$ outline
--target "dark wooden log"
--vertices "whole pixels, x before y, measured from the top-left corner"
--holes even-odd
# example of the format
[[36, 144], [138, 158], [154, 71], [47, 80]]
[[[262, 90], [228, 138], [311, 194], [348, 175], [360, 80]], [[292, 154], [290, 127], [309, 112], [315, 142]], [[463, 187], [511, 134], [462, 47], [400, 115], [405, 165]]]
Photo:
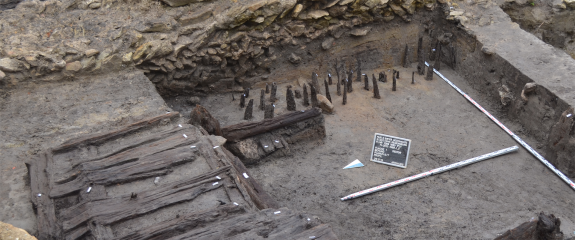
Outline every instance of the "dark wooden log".
[[241, 95], [239, 106], [240, 104], [240, 108], [244, 108], [245, 107], [245, 103], [246, 95], [244, 94]]
[[277, 118], [262, 120], [264, 121], [256, 122], [242, 123], [225, 127], [222, 129], [223, 133], [223, 137], [230, 141], [235, 141], [239, 140], [273, 130], [279, 128], [320, 115], [322, 111], [318, 108], [311, 108], [313, 109], [299, 111], [286, 114], [275, 117]]
[[392, 91], [396, 91], [396, 79], [395, 74], [393, 74], [392, 79]]
[[365, 74], [363, 74], [364, 78], [364, 89], [367, 91], [369, 91], [369, 79], [367, 75]]
[[201, 127], [204, 129], [210, 134], [221, 136], [221, 131], [219, 121], [212, 116], [204, 107], [200, 105], [196, 105], [195, 109], [191, 111], [190, 117], [191, 115], [190, 124]]
[[309, 106], [309, 99], [307, 89], [307, 87], [305, 83], [303, 85], [303, 106]]
[[411, 84], [415, 84], [415, 81], [414, 76], [415, 72], [412, 72], [412, 80]]
[[418, 56], [418, 65], [417, 67], [419, 76], [420, 75], [424, 75], [425, 73], [425, 54], [423, 50], [423, 37], [420, 37], [418, 43], [418, 48], [417, 52]]
[[288, 111], [295, 111], [296, 109], [296, 104], [293, 93], [291, 89], [292, 88], [288, 88], [286, 92], [286, 96], [287, 108]]
[[268, 94], [266, 93], [270, 93], [270, 91], [268, 83], [266, 83], [265, 93]]
[[396, 79], [400, 79], [400, 72], [399, 71], [395, 71], [396, 77]]
[[328, 84], [331, 85], [333, 84], [332, 80], [332, 76], [331, 73], [328, 73]]
[[260, 95], [260, 101], [259, 108], [260, 110], [264, 110], [265, 108], [265, 94], [263, 89], [262, 88]]
[[272, 104], [266, 105], [266, 108], [264, 114], [264, 119], [270, 119], [274, 117], [275, 104], [271, 103]]
[[530, 221], [526, 222], [515, 228], [507, 231], [500, 236], [494, 239], [497, 240], [563, 240], [564, 236], [560, 229], [561, 220], [557, 218], [552, 214], [546, 216], [542, 211], [537, 218]]
[[405, 47], [403, 59], [402, 64], [404, 68], [408, 68], [411, 63], [409, 57], [409, 48], [407, 44], [406, 43]]
[[248, 120], [252, 118], [253, 108], [253, 101], [254, 103], [253, 99], [249, 99], [251, 100], [249, 101], [244, 114], [244, 120]]
[[318, 94], [314, 85], [312, 85], [310, 86], [311, 98], [311, 104], [313, 108], [314, 106], [314, 108], [319, 106], [318, 100], [317, 98], [317, 94]]
[[328, 84], [324, 79], [324, 84], [325, 88], [326, 98], [331, 102], [332, 102], [331, 97], [329, 90], [329, 86]]
[[374, 98], [378, 99], [382, 98], [380, 96], [379, 89], [377, 84], [377, 80], [374, 74], [372, 76], [373, 91], [374, 93]]

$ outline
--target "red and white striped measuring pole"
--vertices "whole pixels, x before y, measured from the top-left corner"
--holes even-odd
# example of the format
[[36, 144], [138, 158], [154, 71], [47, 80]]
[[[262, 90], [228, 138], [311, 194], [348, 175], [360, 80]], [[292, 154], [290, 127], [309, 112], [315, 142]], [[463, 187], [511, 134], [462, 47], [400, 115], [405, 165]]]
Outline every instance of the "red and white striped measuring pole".
[[[557, 175], [564, 181], [575, 191], [575, 183], [565, 176], [562, 172], [557, 169], [550, 163], [541, 155], [537, 152], [525, 142], [511, 131], [482, 107], [464, 92], [456, 86], [439, 72], [435, 69], [433, 69], [435, 73], [457, 91], [482, 112], [486, 115], [501, 128], [506, 132], [516, 141], [540, 161]], [[426, 66], [430, 67], [427, 62], [425, 62]]]
[[415, 175], [392, 182], [357, 192], [341, 198], [342, 201], [348, 200], [359, 197], [379, 191], [387, 189], [409, 182], [433, 175], [434, 175], [450, 170], [458, 168], [474, 163], [492, 158], [498, 156], [517, 151], [518, 150], [518, 146], [515, 146], [500, 150], [476, 157], [448, 165]]

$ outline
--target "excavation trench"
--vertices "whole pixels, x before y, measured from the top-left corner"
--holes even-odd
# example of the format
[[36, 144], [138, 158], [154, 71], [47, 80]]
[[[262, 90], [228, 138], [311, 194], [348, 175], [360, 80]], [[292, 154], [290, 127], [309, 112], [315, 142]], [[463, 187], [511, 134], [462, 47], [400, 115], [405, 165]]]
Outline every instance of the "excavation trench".
[[[156, 146], [159, 153], [174, 151], [183, 144], [196, 144], [201, 154], [152, 173], [163, 174], [161, 180], [170, 183], [211, 170], [216, 171], [218, 160], [233, 164], [233, 159], [216, 149], [220, 140], [186, 124], [196, 104], [203, 105], [223, 126], [264, 120], [264, 113], [260, 108], [260, 90], [277, 83], [277, 100], [272, 102], [267, 92], [264, 97], [264, 104], [275, 104], [275, 116], [291, 113], [286, 100], [287, 89], [302, 92], [304, 84], [309, 88], [314, 72], [318, 75], [320, 95], [330, 91], [334, 112], [323, 112], [326, 138], [314, 136], [288, 145], [290, 149], [245, 162], [251, 175], [241, 175], [242, 168], [231, 171], [223, 181], [257, 179], [261, 187], [278, 206], [315, 216], [313, 224], [327, 223], [340, 239], [491, 239], [544, 211], [560, 217], [564, 233], [574, 232], [573, 190], [524, 149], [514, 153], [342, 203], [340, 198], [351, 193], [518, 144], [437, 75], [431, 80], [418, 73], [418, 43], [421, 38], [423, 59], [435, 66], [441, 65], [440, 72], [534, 148], [568, 177], [575, 178], [574, 84], [570, 80], [575, 72], [575, 61], [514, 25], [504, 11], [491, 1], [453, 2], [447, 1], [248, 1], [241, 6], [231, 2], [211, 1], [173, 7], [174, 1], [166, 1], [133, 3], [108, 1], [62, 3], [55, 1], [44, 4], [29, 1], [6, 13], [7, 19], [22, 15], [33, 20], [37, 12], [47, 17], [41, 26], [20, 26], [17, 20], [0, 26], [9, 47], [2, 52], [1, 113], [8, 123], [7, 137], [0, 146], [9, 166], [47, 149], [53, 149], [71, 138], [113, 130], [150, 117], [169, 116], [150, 130], [117, 136], [124, 139], [92, 147], [80, 146], [75, 154], [85, 158], [133, 144], [143, 137], [155, 140], [155, 134], [173, 131], [179, 135], [170, 139], [174, 145]], [[65, 232], [79, 238], [96, 234], [129, 235], [172, 219], [174, 214], [190, 214], [213, 208], [219, 199], [243, 199], [240, 205], [258, 204], [231, 190], [209, 183], [206, 196], [182, 200], [182, 204], [120, 220], [108, 229], [97, 229], [79, 220]], [[375, 132], [413, 140], [407, 168], [397, 168], [369, 161]], [[3, 221], [23, 212], [22, 217], [14, 221], [30, 232], [37, 232], [32, 208], [28, 202], [30, 186], [20, 186], [19, 179], [27, 174], [23, 171], [7, 174], [11, 197], [0, 201], [7, 206], [16, 206], [0, 214]], [[113, 200], [138, 198], [125, 193], [155, 189], [160, 185], [147, 175], [128, 183], [107, 182], [106, 188], [93, 188]], [[57, 208], [70, 208], [89, 195], [74, 188], [72, 192], [58, 192]], [[353, 70], [352, 91], [346, 94], [346, 104], [336, 92], [337, 81], [346, 79], [344, 70]], [[246, 120], [239, 98], [248, 88], [250, 93], [244, 101], [254, 100], [253, 118]], [[76, 158], [63, 151], [54, 161], [54, 169], [70, 167]], [[41, 35], [6, 36], [24, 29], [39, 32], [51, 28]], [[357, 158], [365, 167], [346, 170], [341, 168]], [[523, 10], [513, 5], [503, 7], [512, 17]], [[381, 98], [374, 98], [372, 77], [376, 77]], [[397, 90], [392, 90], [392, 70], [398, 70]], [[296, 111], [307, 110], [302, 98], [296, 98]], [[134, 158], [109, 169], [138, 163]], [[378, 81], [380, 73], [387, 73], [387, 82]], [[35, 45], [27, 42], [29, 38], [45, 42]], [[359, 73], [369, 77], [368, 89], [364, 89], [364, 76]], [[110, 17], [104, 21], [89, 11]], [[334, 84], [324, 85], [330, 73]], [[253, 214], [257, 210], [254, 206], [243, 209]], [[254, 235], [266, 237], [271, 233], [263, 231]], [[83, 181], [81, 177], [68, 179], [73, 183]], [[542, 35], [543, 40], [556, 38]], [[230, 208], [231, 213], [244, 214]], [[124, 206], [116, 201], [118, 210]]]
[[[566, 101], [542, 85], [524, 93], [525, 84], [539, 79], [532, 79], [507, 60], [462, 29], [461, 25], [443, 19], [441, 10], [414, 15], [409, 23], [399, 18], [388, 22], [375, 22], [361, 26], [368, 32], [365, 36], [342, 35], [338, 38], [329, 35], [315, 39], [294, 38], [294, 42], [274, 42], [262, 50], [261, 57], [272, 61], [267, 64], [257, 64], [258, 60], [248, 59], [243, 63], [228, 61], [224, 67], [216, 66], [190, 78], [223, 74], [225, 78], [210, 78], [188, 90], [184, 87], [173, 89], [168, 81], [157, 82], [156, 86], [170, 108], [187, 114], [198, 104], [206, 107], [222, 126], [263, 120], [264, 112], [258, 109], [261, 89], [278, 83], [278, 100], [274, 102], [276, 115], [287, 114], [286, 88], [302, 91], [303, 84], [310, 84], [313, 73], [317, 73], [320, 84], [320, 94], [325, 95], [324, 81], [331, 73], [334, 84], [328, 85], [335, 112], [325, 114], [326, 138], [290, 145], [290, 151], [267, 156], [255, 163], [247, 161], [254, 176], [260, 179], [266, 190], [283, 206], [312, 213], [331, 225], [341, 239], [362, 238], [404, 239], [409, 238], [451, 238], [482, 239], [493, 238], [520, 222], [518, 216], [535, 214], [540, 211], [565, 211], [573, 193], [566, 184], [524, 149], [518, 153], [488, 161], [348, 202], [340, 202], [340, 198], [351, 193], [452, 163], [518, 144], [496, 125], [436, 75], [431, 82], [417, 72], [417, 41], [421, 36], [426, 60], [434, 65], [436, 57], [441, 59], [441, 72], [568, 176], [575, 177], [572, 165], [573, 137], [573, 120], [565, 117], [574, 111]], [[369, 162], [374, 132], [411, 139], [413, 143], [408, 166], [406, 170]], [[353, 91], [347, 95], [347, 104], [342, 105], [342, 97], [336, 94], [336, 64], [344, 63], [346, 70], [353, 69]], [[392, 91], [391, 78], [385, 83], [377, 81], [382, 99], [373, 98], [372, 76], [378, 77], [380, 72], [391, 73], [395, 68], [400, 74], [396, 91]], [[249, 99], [254, 99], [254, 119], [244, 120], [244, 108], [240, 107], [240, 97], [250, 87]], [[571, 212], [562, 217], [562, 228], [566, 232], [575, 227]], [[347, 171], [341, 168], [357, 158], [367, 166]], [[364, 90], [363, 76], [357, 81], [358, 60], [361, 65], [361, 72], [369, 77], [369, 91]], [[296, 100], [298, 110], [306, 109], [301, 98]], [[550, 204], [544, 196], [559, 197]], [[158, 72], [149, 72], [148, 77], [158, 78]], [[404, 67], [406, 44], [408, 64]], [[269, 104], [269, 94], [265, 94], [265, 104]], [[414, 72], [415, 85], [410, 83]], [[292, 54], [300, 59], [293, 62]], [[223, 33], [215, 32], [214, 39]]]

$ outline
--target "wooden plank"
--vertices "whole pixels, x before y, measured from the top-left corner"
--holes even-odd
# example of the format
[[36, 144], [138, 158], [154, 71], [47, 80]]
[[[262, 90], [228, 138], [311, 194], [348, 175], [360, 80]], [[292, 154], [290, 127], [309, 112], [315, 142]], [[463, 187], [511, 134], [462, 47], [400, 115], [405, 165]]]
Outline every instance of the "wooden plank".
[[322, 224], [307, 230], [303, 232], [290, 237], [289, 239], [300, 240], [320, 239], [321, 240], [336, 240], [338, 239], [334, 232], [332, 230], [330, 226], [326, 224]]
[[112, 230], [110, 226], [108, 226], [102, 225], [94, 221], [90, 221], [87, 225], [90, 230], [91, 234], [97, 239], [113, 239], [114, 235]]
[[107, 167], [102, 165], [91, 171], [82, 171], [81, 176], [69, 182], [54, 186], [49, 195], [54, 198], [64, 196], [82, 189], [86, 189], [92, 184], [102, 185], [107, 186], [113, 184], [121, 183], [163, 175], [165, 175], [170, 172], [172, 167], [184, 163], [193, 161], [196, 157], [195, 152], [187, 144], [185, 146], [169, 150], [163, 151], [156, 149], [157, 153], [140, 158], [132, 159], [135, 161], [126, 161], [121, 165], [114, 165]]
[[73, 139], [67, 141], [57, 148], [53, 149], [53, 152], [56, 153], [63, 151], [69, 150], [71, 148], [77, 147], [85, 145], [94, 145], [117, 138], [129, 133], [147, 128], [158, 124], [161, 120], [174, 118], [179, 116], [179, 112], [172, 112], [151, 118], [150, 118], [134, 123], [116, 131], [112, 131], [104, 133], [94, 134], [87, 135], [79, 138]]
[[241, 206], [237, 206], [233, 204], [227, 204], [204, 211], [194, 213], [172, 220], [165, 222], [143, 229], [138, 230], [132, 233], [122, 236], [116, 239], [123, 240], [163, 240], [178, 235], [195, 228], [199, 227], [208, 226], [213, 223], [224, 220], [237, 215], [246, 213], [246, 210]]
[[[234, 181], [245, 188], [250, 197], [251, 201], [253, 201], [257, 208], [261, 210], [268, 208], [278, 208], [279, 204], [272, 198], [267, 193], [259, 184], [250, 174], [245, 166], [238, 157], [234, 156], [232, 153], [225, 149], [224, 148], [224, 152], [227, 156], [228, 160], [233, 167], [234, 171], [236, 172]], [[247, 179], [244, 175], [244, 172], [248, 177]]]
[[222, 128], [222, 136], [229, 141], [236, 141], [253, 136], [274, 130], [280, 128], [311, 118], [321, 115], [321, 109], [317, 108], [311, 108], [313, 109], [302, 111], [298, 111], [278, 116], [274, 118], [269, 119], [265, 119], [259, 122], [247, 122], [233, 125]]
[[58, 225], [55, 213], [55, 207], [53, 201], [49, 197], [49, 182], [46, 170], [49, 159], [51, 156], [48, 151], [40, 154], [30, 162], [28, 162], [31, 187], [31, 200], [36, 209], [37, 215], [38, 238], [43, 239], [61, 239], [61, 234], [62, 234]]
[[161, 188], [141, 192], [137, 193], [137, 198], [131, 198], [131, 193], [125, 195], [117, 198], [111, 198], [94, 202], [83, 202], [70, 208], [61, 211], [60, 216], [63, 221], [62, 224], [64, 230], [68, 231], [85, 223], [90, 220], [94, 220], [103, 225], [109, 225], [119, 221], [140, 216], [158, 209], [164, 207], [183, 202], [192, 200], [204, 193], [219, 188], [222, 184], [212, 185], [216, 181], [215, 176], [228, 171], [231, 167], [225, 167], [188, 179], [169, 184]]
[[[300, 214], [286, 208], [280, 209], [267, 209], [254, 213], [241, 215], [198, 228], [192, 229], [184, 233], [172, 237], [167, 239], [173, 240], [188, 239], [260, 239], [264, 238], [275, 239], [288, 239], [292, 236], [300, 233], [306, 229], [315, 227], [305, 219], [300, 216]], [[278, 214], [274, 213], [279, 210]]]

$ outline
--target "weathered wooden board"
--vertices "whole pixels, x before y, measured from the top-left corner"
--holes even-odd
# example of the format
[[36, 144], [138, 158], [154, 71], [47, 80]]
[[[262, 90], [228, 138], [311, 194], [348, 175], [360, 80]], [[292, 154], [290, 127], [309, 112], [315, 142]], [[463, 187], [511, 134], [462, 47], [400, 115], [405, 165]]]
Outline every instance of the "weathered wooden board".
[[[264, 236], [279, 239], [303, 239], [305, 234], [314, 234], [323, 239], [336, 239], [328, 226], [302, 219], [302, 214], [281, 208], [281, 214], [274, 214], [278, 205], [249, 174], [248, 170], [239, 159], [222, 146], [214, 146], [208, 136], [192, 125], [172, 123], [177, 119], [178, 113], [169, 113], [164, 115], [145, 120], [108, 133], [94, 134], [69, 141], [59, 147], [46, 151], [27, 163], [30, 172], [32, 191], [31, 199], [37, 210], [39, 239], [180, 239], [188, 238], [200, 239], [258, 239]], [[182, 215], [164, 216], [162, 221], [146, 217], [155, 214], [172, 214], [167, 209], [181, 205], [190, 210]], [[118, 226], [132, 226], [127, 230], [117, 231]], [[186, 168], [203, 169], [191, 171], [193, 175]]]
[[229, 126], [222, 128], [222, 136], [226, 138], [229, 141], [237, 141], [249, 137], [264, 133], [302, 121], [311, 118], [321, 115], [321, 109], [317, 108], [311, 108], [313, 109], [298, 111], [278, 116], [274, 118], [269, 119], [265, 119], [259, 122], [247, 122]]

